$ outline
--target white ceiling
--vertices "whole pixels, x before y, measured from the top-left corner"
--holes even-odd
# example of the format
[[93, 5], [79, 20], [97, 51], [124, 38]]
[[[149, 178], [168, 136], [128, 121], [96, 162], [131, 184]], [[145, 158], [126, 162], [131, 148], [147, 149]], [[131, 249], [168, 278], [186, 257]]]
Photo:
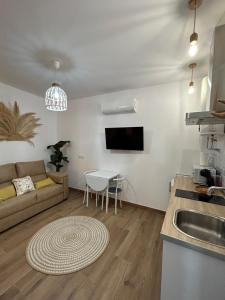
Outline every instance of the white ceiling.
[[[189, 78], [189, 71], [187, 66], [191, 61], [187, 53], [189, 36], [192, 30], [193, 14], [187, 7], [187, 0], [70, 0], [0, 0], [0, 81], [1, 81], [44, 97], [45, 91], [54, 79], [60, 81], [71, 99], [81, 97], [89, 96], [126, 89], [129, 89]], [[197, 31], [199, 32], [200, 50], [196, 60], [199, 62], [198, 75], [207, 74], [208, 57], [213, 29], [225, 11], [225, 0], [204, 0], [198, 12]], [[52, 60], [57, 58], [63, 61], [63, 69], [56, 75], [51, 66]]]

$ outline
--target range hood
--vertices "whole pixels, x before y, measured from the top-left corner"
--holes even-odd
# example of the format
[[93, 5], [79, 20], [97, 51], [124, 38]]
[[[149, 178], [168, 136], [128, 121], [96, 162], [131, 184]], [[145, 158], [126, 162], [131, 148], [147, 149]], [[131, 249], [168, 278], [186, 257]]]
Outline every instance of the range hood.
[[212, 115], [210, 111], [204, 111], [202, 112], [196, 112], [186, 113], [186, 125], [205, 125], [225, 124], [225, 119], [221, 118], [218, 118]]

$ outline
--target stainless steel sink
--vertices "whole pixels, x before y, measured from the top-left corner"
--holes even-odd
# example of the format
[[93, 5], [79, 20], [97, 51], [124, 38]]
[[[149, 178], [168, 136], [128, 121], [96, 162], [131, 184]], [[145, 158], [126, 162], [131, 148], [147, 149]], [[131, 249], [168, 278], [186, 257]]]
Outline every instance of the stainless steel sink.
[[193, 210], [177, 210], [174, 215], [174, 226], [180, 231], [190, 237], [203, 241], [213, 244], [225, 247], [225, 218], [218, 217], [208, 214]]

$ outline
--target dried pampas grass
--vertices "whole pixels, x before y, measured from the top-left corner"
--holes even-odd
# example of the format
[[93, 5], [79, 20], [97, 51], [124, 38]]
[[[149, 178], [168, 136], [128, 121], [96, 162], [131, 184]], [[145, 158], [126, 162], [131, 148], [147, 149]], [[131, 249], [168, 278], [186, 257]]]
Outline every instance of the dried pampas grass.
[[6, 140], [9, 141], [27, 141], [32, 143], [31, 139], [37, 134], [34, 131], [35, 128], [41, 125], [37, 122], [41, 119], [35, 117], [35, 113], [30, 112], [30, 113], [21, 114], [17, 102], [12, 105], [7, 106], [2, 102], [0, 102], [0, 141]]

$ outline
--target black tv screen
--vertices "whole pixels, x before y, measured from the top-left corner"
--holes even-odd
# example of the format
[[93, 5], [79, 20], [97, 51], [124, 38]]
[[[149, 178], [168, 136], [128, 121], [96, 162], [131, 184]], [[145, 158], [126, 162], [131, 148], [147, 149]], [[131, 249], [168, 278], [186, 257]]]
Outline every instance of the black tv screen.
[[105, 128], [106, 146], [107, 149], [116, 150], [130, 150], [143, 151], [144, 149], [143, 128], [144, 127], [122, 127], [118, 128]]

